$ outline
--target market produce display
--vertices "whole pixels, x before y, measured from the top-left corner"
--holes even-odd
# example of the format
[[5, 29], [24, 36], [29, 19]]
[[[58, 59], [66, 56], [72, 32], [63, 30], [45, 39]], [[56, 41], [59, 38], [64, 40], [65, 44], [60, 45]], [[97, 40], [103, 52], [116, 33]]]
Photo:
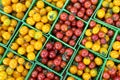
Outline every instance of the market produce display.
[[120, 14], [119, 16], [120, 12], [120, 0], [103, 0], [101, 7], [97, 12], [97, 18], [102, 20], [103, 21], [107, 23], [115, 26], [119, 28], [120, 28]]
[[60, 42], [56, 41], [52, 41], [55, 39], [51, 39], [51, 41], [48, 41], [45, 46], [45, 47], [40, 53], [39, 61], [44, 64], [58, 72], [60, 72], [65, 68], [68, 63], [68, 61], [69, 61], [71, 57], [74, 52], [72, 49], [64, 45]]
[[71, 46], [75, 46], [76, 43], [79, 37], [80, 37], [85, 26], [84, 22], [80, 20], [77, 20], [73, 14], [70, 14], [70, 15], [64, 12], [60, 14], [60, 18], [56, 24], [55, 25], [54, 29], [53, 30], [53, 34], [59, 39], [60, 39], [66, 43], [67, 43]]
[[29, 79], [30, 80], [60, 80], [59, 76], [55, 75], [54, 73], [43, 68], [39, 66], [36, 66], [34, 70], [33, 70]]
[[29, 70], [30, 70], [32, 64], [24, 59], [25, 58], [20, 57], [16, 55], [11, 52], [8, 52], [6, 56], [3, 60], [3, 62], [4, 63], [0, 64], [0, 80], [24, 80], [27, 75]]
[[75, 75], [78, 76], [84, 80], [96, 79], [94, 78], [97, 77], [98, 73], [100, 70], [99, 69], [101, 65], [102, 67], [103, 61], [100, 57], [96, 57], [95, 55], [91, 53], [86, 49], [80, 49], [75, 57], [73, 64], [70, 66], [69, 71], [70, 73]]
[[84, 38], [81, 43], [83, 45], [87, 48], [97, 52], [104, 55], [107, 55], [109, 46], [112, 38], [113, 38], [114, 34], [114, 31], [100, 24], [95, 22], [96, 21], [91, 20], [88, 28], [85, 32], [85, 34]]
[[64, 5], [66, 1], [67, 0], [46, 0], [46, 1], [59, 8], [62, 8]]
[[30, 6], [32, 2], [32, 0], [1, 0], [1, 4], [3, 8], [0, 8], [6, 13], [11, 14], [11, 15], [16, 17], [20, 19], [22, 19]]
[[120, 0], [1, 0], [0, 3], [0, 80], [120, 80], [120, 28]]
[[12, 36], [16, 29], [18, 22], [18, 21], [7, 16], [2, 14], [0, 14], [0, 25], [1, 23], [0, 28], [0, 42], [4, 44], [7, 44], [10, 40]]
[[110, 60], [109, 59], [106, 63], [102, 76], [102, 80], [110, 79], [115, 80], [120, 80], [120, 63], [115, 63], [114, 61]]
[[87, 20], [91, 17], [95, 10], [97, 6], [98, 2], [98, 0], [70, 0], [69, 4], [66, 6], [66, 9], [77, 16], [83, 19], [83, 20]]
[[44, 33], [48, 33], [49, 32], [53, 22], [56, 18], [58, 14], [58, 11], [54, 9], [50, 6], [45, 4], [43, 1], [39, 0], [35, 3], [37, 4], [29, 11], [28, 16], [26, 19], [26, 23], [27, 23], [32, 26], [33, 26], [39, 30], [40, 30]]
[[110, 53], [110, 57], [116, 59], [120, 59], [120, 55], [119, 57], [120, 51], [120, 35], [118, 34], [112, 46], [112, 49]]
[[37, 55], [39, 50], [41, 50], [42, 47], [46, 39], [42, 34], [42, 32], [38, 31], [36, 31], [33, 29], [28, 28], [27, 26], [23, 25], [19, 30], [19, 32], [17, 36], [16, 37], [16, 38], [11, 45], [10, 48], [18, 53], [18, 54], [26, 56], [29, 60], [35, 60], [36, 56]]

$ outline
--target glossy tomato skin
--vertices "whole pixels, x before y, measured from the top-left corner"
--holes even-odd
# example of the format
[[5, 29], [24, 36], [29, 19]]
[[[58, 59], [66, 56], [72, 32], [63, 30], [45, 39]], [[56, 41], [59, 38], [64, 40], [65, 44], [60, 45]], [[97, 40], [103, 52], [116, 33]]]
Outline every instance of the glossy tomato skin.
[[61, 12], [60, 18], [62, 21], [66, 21], [68, 16], [68, 14], [64, 12], [62, 14]]
[[83, 57], [87, 57], [89, 54], [88, 50], [84, 49], [83, 49], [78, 53]]
[[72, 5], [68, 5], [66, 8], [69, 12], [72, 7]]
[[80, 62], [82, 61], [82, 57], [79, 55], [78, 54], [75, 58], [75, 61], [79, 63]]
[[76, 20], [72, 21], [72, 22], [71, 26], [74, 27], [76, 26], [77, 21]]
[[55, 66], [54, 70], [55, 68], [55, 71], [59, 72], [61, 69], [61, 67], [59, 66]]
[[37, 77], [37, 79], [42, 80], [46, 79], [45, 78], [45, 77], [44, 73], [39, 73]]
[[66, 68], [64, 67], [68, 64], [64, 61], [62, 61], [60, 67], [62, 68]]
[[90, 18], [86, 15], [84, 15], [83, 19], [86, 20], [88, 20]]
[[57, 31], [56, 36], [58, 39], [62, 39], [63, 37], [63, 33], [62, 32], [58, 32]]
[[113, 19], [110, 17], [106, 19], [105, 22], [109, 24], [113, 24]]
[[55, 76], [54, 80], [60, 80], [60, 78], [59, 77], [55, 75]]
[[82, 45], [86, 45], [84, 44], [88, 41], [87, 40], [85, 37], [82, 41]]
[[79, 62], [78, 64], [78, 68], [79, 70], [83, 70], [87, 67], [86, 66], [83, 62]]
[[71, 39], [76, 41], [77, 40], [77, 36], [73, 35]]
[[73, 35], [73, 31], [71, 30], [67, 30], [69, 31], [66, 31], [65, 35], [66, 33], [66, 36], [71, 37]]
[[68, 36], [64, 36], [62, 40], [67, 43], [69, 41], [69, 37]]
[[80, 11], [78, 11], [77, 16], [81, 18], [85, 17], [84, 16], [84, 12]]
[[44, 80], [51, 80], [49, 78], [45, 78]]
[[89, 53], [88, 55], [91, 61], [95, 59], [93, 58], [95, 58], [93, 54]]
[[87, 16], [91, 16], [93, 13], [93, 9], [88, 8], [86, 11]]
[[54, 75], [55, 77], [54, 73], [50, 72], [47, 73], [47, 78], [52, 79], [54, 79]]
[[89, 25], [91, 29], [92, 28], [96, 25], [96, 22], [92, 20], [92, 22], [91, 20]]
[[60, 56], [59, 56], [53, 60], [53, 62], [55, 66], [59, 66], [60, 65], [62, 60]]
[[46, 45], [46, 49], [49, 50], [51, 50], [53, 48], [53, 44], [50, 42], [49, 41]]
[[120, 18], [118, 14], [113, 14], [112, 17], [113, 21], [118, 21], [119, 19]]
[[47, 64], [48, 60], [48, 58], [44, 58], [40, 61], [44, 64]]
[[81, 7], [81, 4], [78, 2], [73, 5], [73, 6], [78, 9], [82, 8]]
[[107, 34], [108, 34], [109, 37], [112, 37], [114, 34], [115, 33], [111, 30], [109, 30]]
[[100, 39], [101, 44], [106, 44], [107, 42], [105, 38], [101, 38], [103, 39]]
[[97, 34], [93, 34], [92, 37], [91, 37], [93, 42], [97, 41], [99, 38]]
[[71, 0], [72, 3], [76, 3], [78, 1], [76, 0]]
[[49, 67], [52, 67], [53, 65], [53, 60], [49, 60], [47, 63], [48, 68]]
[[55, 51], [50, 51], [49, 54], [49, 58], [53, 59], [54, 57], [55, 59], [56, 55]]
[[75, 40], [70, 40], [69, 43], [69, 45], [74, 46], [76, 44]]
[[63, 46], [62, 43], [58, 42], [56, 42], [55, 41], [54, 46], [56, 50], [60, 50]]
[[117, 35], [116, 40], [119, 41], [120, 41], [120, 35]]
[[86, 8], [90, 8], [91, 4], [92, 5], [90, 1], [85, 1], [84, 6]]
[[36, 78], [38, 74], [38, 71], [34, 70], [31, 75], [33, 78]]
[[76, 29], [74, 33], [78, 38], [82, 33], [81, 29]]
[[103, 74], [103, 78], [106, 79], [110, 79], [110, 74], [108, 72], [104, 72]]
[[57, 30], [60, 30], [61, 24], [59, 23], [58, 22], [55, 26], [56, 31]]
[[80, 10], [81, 12], [85, 13], [86, 9], [83, 7], [81, 7]]
[[90, 0], [93, 5], [96, 5], [98, 2], [98, 0]]
[[91, 62], [89, 65], [90, 70], [91, 69], [94, 69], [96, 66], [95, 62]]
[[73, 52], [74, 51], [70, 48], [67, 48], [65, 51], [65, 52], [68, 56], [72, 56]]
[[65, 20], [65, 24], [69, 26], [71, 25], [71, 23], [68, 19], [66, 22]]
[[60, 51], [61, 54], [64, 54], [65, 52], [65, 48], [63, 47]]
[[120, 20], [116, 22], [116, 26], [119, 28], [120, 28]]
[[84, 3], [86, 0], [78, 0], [80, 3]]
[[47, 58], [49, 54], [47, 50], [45, 49], [41, 51], [40, 56], [43, 58]]
[[77, 14], [77, 10], [78, 12], [77, 8], [73, 7], [70, 9], [70, 11], [71, 13], [76, 14]]
[[70, 14], [68, 18], [68, 20], [72, 22], [73, 21], [75, 20], [75, 16], [72, 14]]
[[84, 24], [81, 20], [78, 20], [77, 23], [77, 27], [79, 28], [83, 28]]
[[37, 66], [36, 69], [37, 71], [42, 72], [42, 68], [39, 66]]
[[37, 80], [34, 78], [30, 77], [29, 80]]

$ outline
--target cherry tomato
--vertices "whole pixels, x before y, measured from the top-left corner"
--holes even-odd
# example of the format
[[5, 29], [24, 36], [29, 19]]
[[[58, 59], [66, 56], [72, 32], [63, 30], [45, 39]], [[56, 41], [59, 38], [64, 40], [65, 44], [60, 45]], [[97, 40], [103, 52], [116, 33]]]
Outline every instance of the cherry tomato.
[[79, 63], [80, 62], [82, 61], [82, 57], [79, 55], [78, 54], [75, 58], [75, 61]]
[[73, 35], [73, 31], [72, 30], [68, 30], [65, 34], [67, 35], [65, 36], [71, 37]]
[[55, 59], [56, 55], [55, 51], [50, 51], [49, 54], [49, 58], [53, 59], [54, 57]]
[[73, 6], [78, 9], [82, 8], [81, 7], [81, 4], [78, 2], [76, 2]]
[[65, 53], [69, 56], [71, 56], [73, 54], [73, 50], [71, 48], [67, 48], [65, 51]]
[[77, 23], [77, 27], [79, 28], [83, 28], [84, 24], [81, 20], [78, 20]]
[[48, 42], [45, 47], [46, 47], [47, 50], [51, 50], [53, 48], [53, 44], [50, 42]]
[[52, 79], [54, 79], [54, 73], [50, 72], [47, 73], [47, 78]]
[[68, 14], [64, 12], [62, 14], [61, 12], [60, 18], [61, 20], [66, 21], [67, 20]]
[[58, 42], [55, 42], [54, 45], [55, 49], [59, 50], [63, 47], [62, 43]]
[[72, 14], [70, 14], [68, 18], [70, 20], [68, 21], [72, 21], [71, 22], [75, 20], [75, 16]]
[[85, 1], [84, 6], [86, 8], [90, 8], [91, 4], [92, 5], [90, 1]]
[[77, 67], [78, 67], [79, 70], [84, 70], [86, 66], [83, 62], [79, 62]]
[[41, 51], [40, 56], [43, 58], [47, 58], [48, 56], [48, 51], [44, 49], [44, 50]]
[[62, 39], [63, 37], [63, 33], [62, 32], [58, 32], [57, 31], [56, 36], [58, 39]]

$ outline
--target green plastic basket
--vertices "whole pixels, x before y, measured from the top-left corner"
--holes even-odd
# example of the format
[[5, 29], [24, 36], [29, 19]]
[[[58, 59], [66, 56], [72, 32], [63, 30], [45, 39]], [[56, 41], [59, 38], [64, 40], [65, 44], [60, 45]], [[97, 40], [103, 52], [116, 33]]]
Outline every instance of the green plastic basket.
[[[79, 50], [84, 49], [86, 49], [80, 45], [76, 52], [74, 56], [71, 60], [71, 62], [67, 70], [68, 75], [69, 74], [78, 80], [82, 80], [82, 78], [76, 75], [71, 74], [69, 71], [69, 69], [74, 62], [75, 56], [78, 54]], [[93, 79], [91, 80], [98, 80], [100, 75], [101, 75], [101, 73], [103, 66], [105, 63], [106, 58], [103, 57], [96, 54], [91, 51], [88, 51], [97, 57], [99, 57], [103, 60], [103, 64], [99, 67], [97, 67], [98, 71], [97, 76]], [[98, 68], [99, 68], [99, 69], [98, 70]]]
[[112, 50], [112, 46], [113, 44], [116, 40], [117, 35], [119, 35], [120, 34], [120, 30], [118, 30], [117, 29], [116, 34], [110, 47], [110, 51], [109, 52], [108, 57], [116, 62], [118, 62], [119, 64], [120, 60], [113, 58], [111, 58], [110, 53]]
[[[117, 29], [114, 28], [105, 24], [104, 23], [94, 19], [90, 19], [92, 20], [99, 24], [103, 25], [104, 26], [109, 29], [114, 31], [114, 37], [113, 35], [112, 39], [110, 39], [108, 50], [108, 52], [109, 54], [109, 52], [111, 49], [111, 47], [117, 34]], [[108, 54], [107, 55], [99, 54], [101, 53], [91, 50], [93, 49], [89, 49], [87, 50], [91, 51], [96, 54], [104, 57], [108, 57]], [[81, 42], [85, 35], [85, 31], [83, 34], [84, 34], [82, 38], [79, 42], [80, 42], [79, 45], [85, 48], [86, 47], [82, 45]], [[89, 22], [86, 29], [86, 31], [89, 26]]]
[[[100, 22], [112, 27], [112, 28], [116, 29], [120, 29], [120, 28], [116, 27], [113, 25], [107, 23], [97, 18], [97, 10], [96, 12], [93, 17], [94, 19]], [[101, 3], [100, 1], [98, 8], [96, 9], [99, 10], [101, 8], [102, 4], [102, 2], [105, 0], [101, 0]]]
[[[54, 40], [62, 43], [65, 47], [72, 48], [74, 52], [70, 59], [67, 63], [66, 67], [60, 72], [57, 72], [54, 70], [55, 73], [61, 76], [62, 75], [63, 75], [71, 61], [72, 57], [73, 58], [76, 51], [77, 50], [71, 47], [72, 46], [67, 45], [55, 37], [51, 35], [47, 38], [50, 38], [46, 41], [49, 41]], [[37, 58], [37, 62], [43, 64], [40, 62], [39, 59], [40, 59], [38, 55]], [[52, 70], [52, 69], [48, 67], [49, 66], [42, 64], [45, 65], [43, 66], [45, 67]], [[45, 46], [44, 44], [43, 48], [43, 50]], [[40, 52], [41, 54], [42, 49]]]
[[[83, 20], [75, 16], [76, 20], [80, 20], [84, 22], [84, 28], [81, 35], [80, 35], [76, 41], [76, 44], [74, 46], [70, 46], [73, 48], [77, 48], [76, 47], [79, 42], [79, 41], [83, 35], [83, 32], [85, 32], [87, 25], [87, 23]], [[55, 36], [52, 32], [54, 29], [55, 24], [58, 22], [59, 18], [61, 13], [64, 12], [68, 14], [69, 16], [71, 13], [64, 9], [60, 12], [59, 16], [55, 22], [56, 23], [52, 25], [54, 26], [51, 28], [50, 34], [55, 37]], [[65, 42], [60, 39], [59, 40], [61, 41], [65, 43]], [[66, 44], [70, 45], [67, 43], [66, 43]], [[56, 36], [56, 38], [57, 38], [57, 37]]]
[[103, 67], [102, 70], [100, 77], [100, 80], [102, 80], [102, 76], [104, 71], [104, 69], [106, 65], [107, 60], [111, 60], [118, 64], [120, 64], [120, 62], [116, 61], [116, 60], [111, 58], [107, 58]]
[[[7, 15], [12, 17], [12, 18], [20, 21], [24, 21], [22, 20], [26, 17], [26, 13], [27, 15], [29, 10], [33, 4], [35, 0], [32, 0], [32, 2], [30, 6], [25, 13], [23, 18], [21, 19], [18, 18], [10, 14], [6, 13], [0, 8], [0, 11], [3, 13], [7, 14]], [[0, 1], [0, 6], [2, 6], [1, 0]]]
[[[103, 0], [98, 0], [98, 4], [95, 6], [97, 6], [93, 13], [89, 18], [87, 21], [86, 21], [81, 18], [80, 18], [76, 15], [77, 18], [81, 19], [85, 22], [89, 22], [90, 18], [92, 18], [98, 9], [100, 5], [99, 3], [103, 2], [101, 1]], [[72, 12], [69, 12], [66, 8], [68, 4], [69, 6], [70, 0], [67, 0], [65, 7], [64, 6], [65, 10], [66, 10], [70, 13]]]
[[[38, 0], [34, 0], [31, 7], [29, 8], [25, 16], [22, 21], [22, 22], [26, 22], [26, 20], [30, 11], [31, 9], [32, 11], [32, 9], [36, 4]], [[41, 0], [45, 3], [45, 6], [49, 6], [53, 8], [53, 9], [58, 11], [58, 15], [59, 15], [60, 9], [45, 1], [46, 0]], [[51, 31], [52, 26], [54, 25], [56, 20], [57, 20], [58, 16], [57, 16], [55, 21], [53, 21], [53, 22], [50, 29]], [[48, 35], [50, 31], [49, 32], [47, 34], [42, 32], [43, 34]], [[35, 27], [28, 24], [30, 26], [35, 28]], [[38, 30], [38, 29], [37, 28], [37, 30]], [[40, 30], [39, 29], [39, 31], [40, 31]]]
[[[12, 50], [10, 47], [13, 42], [14, 42], [17, 37], [19, 33], [19, 31], [22, 26], [26, 26], [30, 29], [32, 29], [36, 31], [39, 31], [33, 27], [32, 27], [25, 23], [23, 23], [18, 30], [11, 41], [11, 42], [8, 47], [9, 47], [11, 51], [19, 55], [20, 56], [22, 56], [28, 60], [28, 61], [32, 62], [34, 62], [28, 59], [24, 56], [17, 53], [17, 51]], [[37, 56], [39, 56], [40, 49], [37, 53], [35, 60], [37, 59]], [[46, 39], [45, 43], [47, 41], [47, 37], [43, 34], [43, 35]], [[45, 44], [44, 42], [43, 47]], [[42, 50], [42, 49], [41, 48], [41, 50]]]
[[14, 30], [14, 31], [11, 36], [9, 40], [8, 40], [6, 44], [3, 44], [1, 41], [0, 44], [4, 46], [8, 46], [11, 40], [19, 27], [21, 23], [20, 21], [13, 18], [12, 16], [8, 15], [5, 13], [1, 11], [0, 10], [0, 14], [7, 16], [11, 19], [13, 19], [17, 21], [17, 25]]
[[29, 78], [31, 75], [31, 74], [35, 68], [37, 66], [41, 66], [42, 68], [54, 73], [54, 74], [60, 77], [60, 80], [62, 80], [61, 77], [63, 77], [57, 74], [56, 74], [57, 73], [52, 70], [46, 67], [42, 64], [38, 62], [35, 62], [34, 65], [30, 70], [28, 74], [29, 75], [27, 75], [25, 80], [29, 80]]
[[[10, 52], [11, 52], [9, 48], [8, 49], [7, 48], [3, 57], [0, 62], [0, 65], [3, 64], [4, 57], [5, 59], [6, 57], [9, 51]], [[30, 72], [30, 71], [34, 65], [34, 63], [32, 62], [30, 62], [32, 65], [28, 72], [28, 73], [25, 78], [25, 80], [28, 80], [26, 79]], [[13, 54], [25, 59], [25, 61], [29, 62], [27, 59], [21, 56], [20, 56], [17, 54], [13, 52]]]

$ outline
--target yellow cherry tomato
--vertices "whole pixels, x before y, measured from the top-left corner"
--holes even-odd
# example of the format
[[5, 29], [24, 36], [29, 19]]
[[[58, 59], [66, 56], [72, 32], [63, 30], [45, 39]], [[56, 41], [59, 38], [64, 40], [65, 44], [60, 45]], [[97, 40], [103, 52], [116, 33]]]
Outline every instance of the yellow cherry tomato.
[[7, 67], [6, 71], [8, 75], [12, 75], [14, 71], [15, 70], [10, 67]]
[[99, 9], [97, 12], [97, 17], [101, 19], [105, 16], [105, 11], [103, 9]]
[[87, 29], [85, 33], [86, 36], [91, 36], [92, 34], [92, 30], [91, 29]]
[[114, 58], [118, 58], [119, 57], [119, 53], [116, 51], [111, 51], [110, 54], [111, 57]]
[[56, 6], [60, 8], [62, 8], [64, 4], [63, 1], [57, 1]]
[[16, 68], [18, 64], [16, 59], [11, 59], [9, 65], [12, 69], [15, 69]]
[[20, 73], [24, 71], [24, 66], [22, 65], [18, 65], [20, 66], [16, 66], [18, 67], [16, 68], [19, 73], [20, 71]]
[[90, 62], [90, 58], [85, 57], [83, 60], [83, 62], [85, 65], [89, 65], [91, 61]]
[[109, 7], [109, 2], [105, 0], [102, 2], [102, 6], [105, 7]]
[[41, 17], [39, 13], [35, 13], [33, 16], [33, 20], [36, 22], [39, 22], [41, 19]]
[[24, 47], [19, 47], [17, 51], [19, 54], [23, 55], [27, 52], [26, 51]]
[[14, 54], [11, 52], [10, 51], [7, 55], [8, 58], [13, 58]]
[[92, 30], [93, 35], [94, 34], [98, 34], [99, 30], [100, 32], [101, 25], [97, 24]]
[[28, 35], [33, 38], [35, 34], [35, 30], [29, 30]]
[[98, 72], [97, 71], [96, 69], [91, 69], [90, 72], [91, 77], [96, 77]]
[[108, 52], [106, 48], [100, 48], [100, 53], [103, 54], [107, 54]]
[[113, 46], [112, 46], [114, 50], [119, 50], [120, 48], [120, 42], [119, 41], [115, 41], [113, 44]]
[[120, 10], [119, 6], [113, 6], [112, 10], [114, 14], [115, 13], [119, 13], [120, 11]]
[[36, 41], [34, 45], [35, 50], [40, 50], [42, 47], [42, 42], [40, 41]]
[[106, 63], [106, 67], [111, 68], [116, 64], [111, 60], [108, 60]]
[[11, 6], [5, 6], [3, 9], [4, 12], [8, 13], [12, 13], [12, 11], [13, 11]]
[[12, 43], [11, 46], [12, 51], [13, 50], [17, 50], [19, 46], [17, 43]]
[[44, 8], [45, 5], [43, 1], [38, 1], [36, 4], [38, 8]]
[[85, 80], [90, 80], [91, 79], [91, 75], [88, 73], [83, 73], [82, 78]]
[[35, 23], [34, 19], [32, 17], [28, 17], [26, 21], [29, 25], [34, 25]]
[[0, 74], [0, 80], [6, 80], [7, 78], [7, 73], [5, 71], [1, 71]]
[[40, 30], [42, 30], [42, 26], [45, 25], [41, 22], [39, 22], [35, 24], [35, 27]]
[[76, 80], [72, 77], [68, 77], [67, 80]]
[[8, 58], [4, 58], [3, 63], [3, 64], [8, 66], [11, 60]]
[[113, 0], [113, 4], [116, 6], [120, 6], [120, 0]]
[[34, 46], [33, 45], [29, 45], [26, 47], [26, 51], [29, 52], [34, 52]]
[[76, 74], [77, 72], [77, 66], [73, 65], [72, 65], [69, 70], [71, 74]]
[[42, 30], [44, 33], [48, 33], [50, 30], [50, 26], [46, 25], [44, 25], [42, 26]]
[[97, 66], [98, 65], [99, 66], [103, 64], [103, 62], [101, 58], [97, 57], [94, 59], [94, 60]]
[[101, 50], [100, 49], [100, 45], [96, 43], [94, 45], [93, 43], [92, 50], [97, 51]]
[[4, 48], [0, 46], [0, 54], [3, 54], [5, 50]]
[[20, 34], [22, 35], [26, 35], [27, 34], [29, 30], [28, 27], [24, 26], [22, 26], [19, 31]]
[[91, 41], [87, 41], [85, 44], [85, 47], [88, 48], [92, 48], [93, 43]]
[[25, 63], [25, 59], [23, 58], [18, 58], [18, 63], [22, 65]]
[[35, 32], [34, 38], [38, 40], [39, 39], [42, 37], [42, 32], [38, 31], [39, 32]]
[[86, 67], [84, 70], [85, 73], [89, 73], [90, 72], [90, 68]]
[[77, 70], [77, 75], [80, 76], [84, 73], [83, 72], [82, 70]]
[[27, 58], [30, 60], [34, 60], [35, 58], [35, 53], [31, 52], [30, 51], [27, 55]]
[[2, 35], [2, 36], [5, 40], [9, 40], [11, 36], [12, 35], [8, 32], [4, 32]]

